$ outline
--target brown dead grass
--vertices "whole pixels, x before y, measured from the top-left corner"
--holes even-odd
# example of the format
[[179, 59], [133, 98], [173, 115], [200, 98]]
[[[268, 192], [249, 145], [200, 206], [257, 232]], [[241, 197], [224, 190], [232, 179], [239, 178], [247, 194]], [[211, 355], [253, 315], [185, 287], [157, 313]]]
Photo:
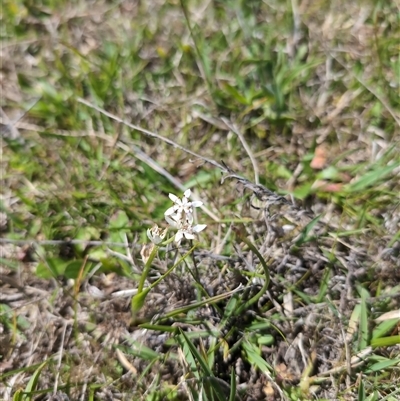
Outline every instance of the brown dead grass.
[[[215, 363], [215, 376], [229, 382], [228, 369], [234, 366], [240, 389], [246, 388], [244, 400], [283, 399], [277, 388], [301, 390], [317, 398], [355, 400], [363, 371], [363, 361], [352, 361], [357, 328], [350, 325], [352, 311], [360, 301], [356, 285], [362, 283], [371, 294], [371, 322], [380, 312], [400, 309], [399, 295], [384, 295], [400, 282], [399, 244], [393, 240], [400, 230], [400, 213], [393, 194], [399, 193], [398, 167], [380, 187], [381, 195], [374, 197], [367, 222], [360, 218], [361, 206], [371, 200], [367, 192], [356, 199], [350, 194], [351, 205], [338, 192], [361, 176], [351, 166], [373, 164], [399, 143], [399, 111], [394, 109], [391, 91], [384, 93], [373, 82], [392, 84], [398, 80], [372, 44], [371, 38], [385, 36], [395, 22], [390, 6], [371, 24], [373, 2], [350, 3], [302, 2], [298, 5], [303, 27], [300, 36], [288, 39], [288, 53], [304, 43], [308, 53], [324, 58], [305, 87], [298, 87], [294, 108], [298, 113], [288, 129], [264, 120], [252, 128], [257, 109], [229, 113], [229, 119], [244, 132], [259, 166], [264, 184], [291, 191], [304, 184], [304, 158], [319, 144], [319, 164], [324, 167], [334, 164], [343, 168], [342, 175], [328, 182], [315, 178], [314, 185], [328, 185], [305, 200], [303, 205], [272, 205], [253, 181], [230, 180], [201, 190], [214, 214], [253, 218], [253, 222], [246, 225], [246, 232], [268, 263], [273, 278], [268, 293], [241, 318], [229, 323], [239, 328], [230, 345], [239, 340], [250, 318], [257, 316], [273, 321], [274, 345], [260, 347], [261, 357], [275, 369], [274, 381], [249, 365], [238, 351], [227, 360], [219, 353]], [[96, 276], [76, 287], [65, 278], [39, 279], [34, 274], [42, 247], [9, 243], [1, 243], [1, 258], [18, 263], [16, 271], [4, 264], [0, 273], [0, 302], [10, 308], [6, 319], [0, 321], [1, 396], [8, 401], [19, 387], [24, 389], [37, 364], [50, 360], [40, 375], [38, 400], [58, 400], [68, 393], [71, 399], [86, 399], [96, 386], [96, 400], [132, 400], [145, 394], [159, 374], [163, 387], [178, 388], [177, 399], [188, 399], [183, 379], [186, 366], [180, 359], [159, 361], [141, 378], [148, 364], [118, 345], [135, 348], [129, 342], [136, 341], [166, 356], [177, 350], [167, 345], [168, 335], [144, 330], [137, 325], [197, 299], [190, 275], [174, 276], [152, 292], [138, 321], [131, 322], [130, 297], [112, 297], [118, 291], [136, 288], [133, 280], [110, 273]], [[47, 118], [33, 114], [10, 125], [40, 94], [32, 83], [30, 91], [23, 91], [17, 77], [22, 74], [34, 83], [43, 78], [58, 87], [58, 80], [43, 67], [55, 65], [54, 54], [74, 65], [79, 57], [62, 44], [66, 37], [70, 46], [89, 60], [106, 39], [124, 42], [134, 23], [148, 26], [150, 41], [142, 40], [140, 72], [151, 75], [157, 70], [161, 55], [174, 52], [174, 40], [191, 41], [179, 12], [158, 1], [151, 7], [126, 1], [111, 7], [99, 1], [93, 9], [81, 2], [82, 10], [69, 6], [45, 21], [32, 15], [22, 18], [33, 39], [4, 43], [1, 76], [3, 112], [1, 123], [4, 136], [43, 148], [37, 156], [47, 173], [39, 172], [39, 180], [22, 171], [7, 141], [2, 141], [2, 199], [8, 211], [29, 224], [34, 218], [20, 201], [21, 191], [35, 203], [55, 196], [73, 203], [62, 182], [74, 174], [53, 167], [65, 159], [57, 153], [65, 142], [39, 134], [48, 129], [57, 134], [84, 136], [91, 132], [92, 147], [98, 146], [111, 128], [97, 116], [84, 130], [75, 129], [67, 118]], [[205, 86], [192, 79], [193, 70], [202, 73], [187, 60], [174, 66], [168, 82], [148, 81], [143, 97], [116, 79], [122, 98], [111, 102], [104, 108], [209, 158], [224, 161], [243, 176], [254, 176], [249, 157], [236, 136], [222, 122]], [[227, 224], [214, 224], [206, 235], [212, 248], [196, 257], [203, 274], [203, 285], [212, 295], [228, 291], [249, 280], [244, 274], [259, 262], [242, 242], [230, 256], [220, 255]], [[128, 143], [124, 129], [115, 123], [115, 137], [104, 148], [110, 159], [119, 158], [135, 172], [144, 170], [129, 152], [117, 153], [118, 144], [136, 144], [183, 183], [204, 167], [198, 160], [195, 166], [185, 153], [157, 141], [136, 137]], [[295, 237], [310, 220], [310, 209], [323, 216], [315, 229], [319, 240], [294, 247]], [[206, 7], [192, 16], [210, 35], [221, 28], [211, 19], [205, 19]], [[327, 292], [319, 303], [307, 303], [302, 295], [317, 296], [327, 269], [331, 271]], [[210, 306], [197, 312], [199, 318], [218, 324], [220, 317]], [[398, 345], [372, 351], [378, 356], [398, 359], [400, 351]], [[272, 164], [283, 166], [293, 173], [289, 179], [284, 175], [268, 176]], [[385, 373], [384, 382], [395, 386], [400, 380], [397, 368]], [[0, 219], [0, 230], [4, 237], [15, 229], [10, 219]], [[122, 71], [127, 83], [137, 79], [138, 71]], [[353, 236], [335, 238], [329, 234], [358, 229]], [[280, 228], [289, 221], [297, 228], [288, 236]], [[284, 17], [286, 6], [278, 6], [273, 15], [278, 21]], [[272, 17], [262, 9], [257, 17], [272, 24]], [[246, 295], [249, 299], [262, 284], [261, 278]], [[228, 74], [222, 70], [216, 84], [222, 86]], [[220, 67], [230, 59], [228, 53], [220, 53]], [[175, 56], [175, 62], [186, 57], [184, 46]], [[376, 124], [376, 106], [381, 109], [382, 123]], [[121, 199], [134, 197], [120, 186]], [[158, 261], [157, 269], [164, 271], [168, 261]], [[185, 331], [204, 329], [204, 325], [194, 328], [180, 324]], [[356, 77], [354, 63], [362, 64], [361, 73]], [[84, 171], [90, 170], [90, 162], [81, 160]], [[248, 200], [251, 193], [258, 209], [252, 208]], [[39, 243], [46, 235], [40, 231], [34, 239]], [[77, 103], [66, 97], [72, 108], [78, 111]], [[60, 253], [70, 256], [68, 243]], [[221, 264], [228, 273], [221, 275]]]

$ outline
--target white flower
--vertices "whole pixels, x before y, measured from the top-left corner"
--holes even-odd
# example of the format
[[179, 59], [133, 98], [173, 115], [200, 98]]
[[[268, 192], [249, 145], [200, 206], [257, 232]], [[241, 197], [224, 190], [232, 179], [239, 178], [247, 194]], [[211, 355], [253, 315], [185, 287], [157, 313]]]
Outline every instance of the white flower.
[[165, 216], [166, 219], [169, 225], [174, 228], [178, 229], [178, 230], [175, 236], [175, 242], [179, 243], [182, 239], [184, 237], [187, 239], [194, 239], [196, 234], [205, 229], [207, 225], [203, 224], [199, 224], [195, 226], [192, 226], [192, 223], [188, 223], [178, 222], [174, 220], [172, 220], [169, 216]]
[[192, 191], [189, 189], [185, 191], [182, 200], [175, 195], [170, 193], [169, 197], [174, 203], [174, 205], [168, 209], [164, 214], [166, 220], [170, 226], [178, 230], [175, 236], [175, 242], [179, 243], [183, 238], [190, 239], [194, 239], [195, 235], [206, 228], [204, 224], [193, 226], [193, 208], [202, 206], [203, 202], [197, 201], [190, 202], [189, 199]]
[[206, 224], [200, 224], [193, 227], [192, 225], [188, 224], [187, 225], [183, 225], [178, 231], [175, 236], [175, 242], [179, 243], [182, 239], [184, 237], [191, 240], [195, 238], [195, 235], [206, 228]]
[[168, 215], [165, 215], [165, 218], [167, 222], [172, 228], [176, 228], [179, 229], [181, 225], [179, 219], [178, 221], [173, 219]]
[[202, 206], [203, 202], [197, 201], [190, 202], [189, 199], [191, 195], [191, 190], [189, 189], [184, 192], [182, 200], [175, 195], [170, 192], [169, 197], [175, 204], [171, 207], [164, 213], [165, 217], [169, 216], [169, 217], [177, 222], [183, 221], [192, 224], [193, 222], [193, 208]]
[[152, 243], [157, 245], [162, 242], [167, 232], [167, 228], [163, 230], [156, 225], [155, 224], [152, 228], [147, 230], [147, 235], [150, 240]]

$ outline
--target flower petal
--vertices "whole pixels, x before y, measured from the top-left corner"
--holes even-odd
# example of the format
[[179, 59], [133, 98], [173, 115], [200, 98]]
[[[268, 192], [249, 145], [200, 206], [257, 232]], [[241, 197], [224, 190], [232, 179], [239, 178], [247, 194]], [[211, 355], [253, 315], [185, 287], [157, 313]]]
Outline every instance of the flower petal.
[[193, 232], [197, 233], [203, 230], [208, 226], [204, 224], [200, 224], [195, 226], [192, 229]]
[[180, 226], [177, 221], [173, 220], [170, 216], [166, 215], [164, 216], [167, 222], [171, 227], [175, 228], [179, 228]]
[[175, 205], [171, 207], [164, 212], [164, 215], [170, 215], [176, 212], [177, 208]]
[[183, 233], [186, 239], [194, 239], [195, 237], [192, 233], [185, 231]]
[[180, 242], [182, 240], [183, 236], [183, 232], [184, 231], [180, 230], [176, 233], [175, 238], [175, 242]]
[[169, 197], [174, 203], [178, 203], [178, 200], [180, 203], [180, 199], [175, 195], [171, 193], [169, 193]]
[[189, 214], [186, 214], [186, 220], [187, 224], [191, 226], [193, 222], [194, 218], [193, 220], [193, 215], [191, 213], [187, 213]]
[[178, 211], [177, 212], [169, 216], [171, 218], [176, 222], [179, 224], [181, 223], [182, 219], [182, 213]]
[[187, 198], [190, 198], [191, 194], [191, 190], [189, 189], [188, 189], [184, 192], [184, 196]]
[[191, 201], [191, 206], [194, 207], [199, 207], [203, 205], [203, 202], [201, 201], [193, 201], [192, 203]]

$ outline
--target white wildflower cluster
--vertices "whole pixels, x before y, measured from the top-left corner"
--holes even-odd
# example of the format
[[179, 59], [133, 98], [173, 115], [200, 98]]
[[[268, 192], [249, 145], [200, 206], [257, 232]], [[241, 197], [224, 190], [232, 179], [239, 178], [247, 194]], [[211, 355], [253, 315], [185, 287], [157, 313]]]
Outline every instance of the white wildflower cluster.
[[[187, 239], [194, 239], [195, 235], [206, 228], [206, 224], [200, 224], [193, 226], [193, 209], [200, 206], [204, 203], [200, 201], [190, 201], [191, 190], [189, 189], [185, 191], [182, 200], [175, 195], [170, 193], [169, 197], [175, 204], [167, 210], [164, 214], [166, 220], [171, 227], [178, 230], [175, 236], [175, 242], [179, 243], [184, 237]], [[155, 224], [152, 228], [147, 230], [147, 235], [154, 246], [160, 244], [164, 239], [167, 232], [167, 228], [163, 230], [156, 225]]]
[[178, 230], [175, 236], [175, 242], [180, 243], [184, 236], [187, 239], [194, 239], [196, 234], [207, 228], [205, 224], [200, 224], [193, 226], [193, 209], [200, 206], [204, 203], [200, 201], [189, 201], [191, 194], [191, 190], [189, 189], [185, 191], [182, 200], [175, 195], [170, 193], [169, 197], [175, 204], [167, 210], [164, 214], [166, 220], [171, 227]]

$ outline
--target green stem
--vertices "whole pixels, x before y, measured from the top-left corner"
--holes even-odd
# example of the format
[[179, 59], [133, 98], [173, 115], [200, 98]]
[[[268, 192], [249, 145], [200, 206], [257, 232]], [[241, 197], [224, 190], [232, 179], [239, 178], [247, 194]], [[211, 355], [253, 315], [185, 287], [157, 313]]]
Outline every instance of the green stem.
[[262, 266], [264, 270], [265, 278], [265, 282], [263, 286], [259, 292], [240, 307], [236, 310], [236, 315], [240, 315], [242, 313], [255, 303], [264, 295], [268, 288], [270, 283], [270, 275], [268, 267], [264, 259], [261, 254], [258, 250], [242, 233], [239, 228], [234, 230], [241, 241], [243, 241], [250, 249], [259, 259]]
[[146, 263], [142, 274], [139, 281], [138, 290], [137, 294], [140, 294], [143, 290], [144, 284], [149, 272], [153, 261], [158, 252], [159, 246], [155, 245], [154, 245], [151, 252], [149, 257]]
[[[139, 282], [138, 289], [138, 293], [136, 294], [140, 294], [143, 290], [146, 278], [147, 278], [149, 272], [153, 261], [158, 252], [159, 246], [154, 244], [153, 248], [147, 261]], [[162, 243], [161, 245], [165, 246], [172, 242], [176, 236], [172, 236], [172, 237]]]

